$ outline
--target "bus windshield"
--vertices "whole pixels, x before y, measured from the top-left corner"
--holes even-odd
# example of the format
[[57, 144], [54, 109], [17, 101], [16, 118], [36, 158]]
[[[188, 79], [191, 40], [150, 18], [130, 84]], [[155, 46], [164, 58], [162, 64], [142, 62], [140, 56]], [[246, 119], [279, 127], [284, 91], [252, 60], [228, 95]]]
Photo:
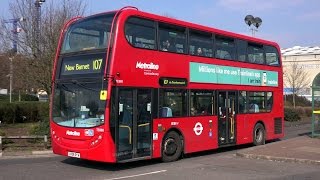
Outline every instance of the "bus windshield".
[[73, 82], [57, 83], [56, 85], [53, 100], [53, 121], [62, 126], [71, 127], [93, 127], [98, 126], [104, 123], [104, 119], [105, 107], [106, 101], [100, 99], [100, 92], [102, 83], [98, 81], [92, 82], [85, 82], [71, 81]]
[[110, 14], [107, 14], [90, 17], [82, 20], [77, 21], [71, 25], [66, 34], [62, 48], [60, 53], [68, 53], [81, 51], [99, 49], [103, 49], [107, 48], [108, 38], [109, 38], [112, 20], [114, 16], [114, 13]]

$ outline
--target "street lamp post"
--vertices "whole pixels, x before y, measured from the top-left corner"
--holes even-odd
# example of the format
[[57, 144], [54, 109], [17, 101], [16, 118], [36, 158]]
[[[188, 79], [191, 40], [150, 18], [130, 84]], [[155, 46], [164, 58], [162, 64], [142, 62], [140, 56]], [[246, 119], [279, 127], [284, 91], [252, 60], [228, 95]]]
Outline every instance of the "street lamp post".
[[13, 59], [12, 57], [9, 58], [10, 64], [10, 68], [9, 72], [10, 71], [8, 75], [5, 77], [9, 77], [9, 100], [11, 104], [12, 102], [12, 87], [13, 73], [13, 67], [12, 63]]
[[41, 55], [40, 54], [40, 41], [41, 25], [41, 5], [46, 1], [44, 0], [36, 0], [34, 4], [35, 4], [36, 12], [37, 12], [36, 17], [36, 42], [37, 48], [36, 53], [37, 51], [37, 56]]
[[260, 27], [262, 23], [262, 19], [259, 17], [254, 17], [251, 15], [247, 15], [244, 20], [245, 22], [250, 28], [252, 32], [252, 36], [254, 37], [256, 32], [257, 32], [259, 27]]
[[12, 57], [9, 57], [10, 65], [10, 71], [7, 77], [9, 77], [10, 84], [9, 87], [9, 94], [10, 104], [12, 101], [12, 92], [13, 74], [13, 61], [12, 63], [15, 54], [17, 53], [18, 47], [17, 42], [18, 44], [18, 33], [22, 32], [20, 28], [18, 28], [18, 22], [21, 22], [26, 20], [23, 18], [15, 18], [13, 19], [4, 20], [4, 24], [9, 23], [13, 24], [12, 25], [12, 31], [13, 35], [12, 40], [12, 47], [13, 45], [12, 52]]
[[11, 19], [5, 20], [3, 22], [4, 24], [8, 24], [8, 23], [12, 24], [12, 31], [13, 35], [12, 40], [12, 47], [13, 45], [12, 51], [14, 54], [17, 53], [17, 49], [18, 37], [18, 33], [22, 32], [21, 31], [21, 28], [18, 28], [18, 22], [22, 22], [25, 21], [25, 18], [13, 18], [15, 19]]
[[9, 81], [10, 81], [9, 85], [10, 83], [9, 87], [10, 85], [9, 89], [9, 93], [10, 103], [12, 103], [12, 87], [13, 73], [13, 67], [12, 62], [13, 58], [10, 57], [9, 59], [10, 61], [10, 68]]

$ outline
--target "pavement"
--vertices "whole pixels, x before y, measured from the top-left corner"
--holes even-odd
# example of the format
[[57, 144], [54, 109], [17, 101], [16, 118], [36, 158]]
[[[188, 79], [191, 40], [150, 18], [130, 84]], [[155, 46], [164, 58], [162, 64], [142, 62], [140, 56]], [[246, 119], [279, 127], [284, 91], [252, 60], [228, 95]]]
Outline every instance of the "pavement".
[[4, 151], [0, 151], [0, 159], [5, 159], [18, 158], [22, 158], [39, 157], [48, 157], [55, 156], [52, 151], [53, 150], [39, 150], [35, 151], [12, 151], [8, 152]]
[[320, 138], [312, 138], [306, 135], [305, 136], [301, 136], [285, 140], [278, 141], [276, 142], [268, 143], [262, 146], [257, 146], [245, 149], [240, 150], [236, 152], [236, 156], [241, 157], [253, 159], [262, 159], [274, 161], [301, 163], [320, 165]]
[[268, 143], [262, 146], [255, 146], [250, 148], [242, 149], [236, 152], [236, 156], [241, 157], [253, 159], [261, 159], [273, 161], [278, 161], [298, 163], [313, 164], [320, 165], [320, 138], [310, 138], [311, 132], [310, 133], [311, 121], [305, 121], [291, 122], [285, 121], [285, 137], [281, 141], [273, 142]]

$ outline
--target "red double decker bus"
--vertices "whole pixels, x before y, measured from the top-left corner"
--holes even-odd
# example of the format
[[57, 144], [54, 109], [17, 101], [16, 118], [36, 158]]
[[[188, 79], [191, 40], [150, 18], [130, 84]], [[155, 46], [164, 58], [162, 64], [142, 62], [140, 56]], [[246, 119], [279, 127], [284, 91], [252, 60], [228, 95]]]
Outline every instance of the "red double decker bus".
[[284, 118], [283, 107], [283, 85], [281, 61], [279, 47], [276, 43], [161, 16], [140, 11], [132, 7], [127, 7], [120, 10], [99, 14], [83, 18], [79, 17], [70, 20], [62, 30], [56, 55], [52, 79], [51, 124], [52, 149], [54, 153], [66, 156], [106, 162], [124, 162], [142, 159], [162, 158], [163, 161], [175, 161], [183, 154], [213, 149], [227, 146], [251, 143], [261, 146], [267, 140], [284, 137], [283, 122]]

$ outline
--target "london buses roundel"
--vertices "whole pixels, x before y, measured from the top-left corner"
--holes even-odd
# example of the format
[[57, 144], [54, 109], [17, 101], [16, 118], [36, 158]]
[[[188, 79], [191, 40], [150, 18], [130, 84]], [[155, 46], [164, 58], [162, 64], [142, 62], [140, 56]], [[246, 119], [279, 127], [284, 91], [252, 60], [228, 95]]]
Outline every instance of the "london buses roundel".
[[194, 127], [193, 129], [196, 135], [198, 136], [202, 134], [203, 128], [202, 124], [199, 122], [197, 122]]

